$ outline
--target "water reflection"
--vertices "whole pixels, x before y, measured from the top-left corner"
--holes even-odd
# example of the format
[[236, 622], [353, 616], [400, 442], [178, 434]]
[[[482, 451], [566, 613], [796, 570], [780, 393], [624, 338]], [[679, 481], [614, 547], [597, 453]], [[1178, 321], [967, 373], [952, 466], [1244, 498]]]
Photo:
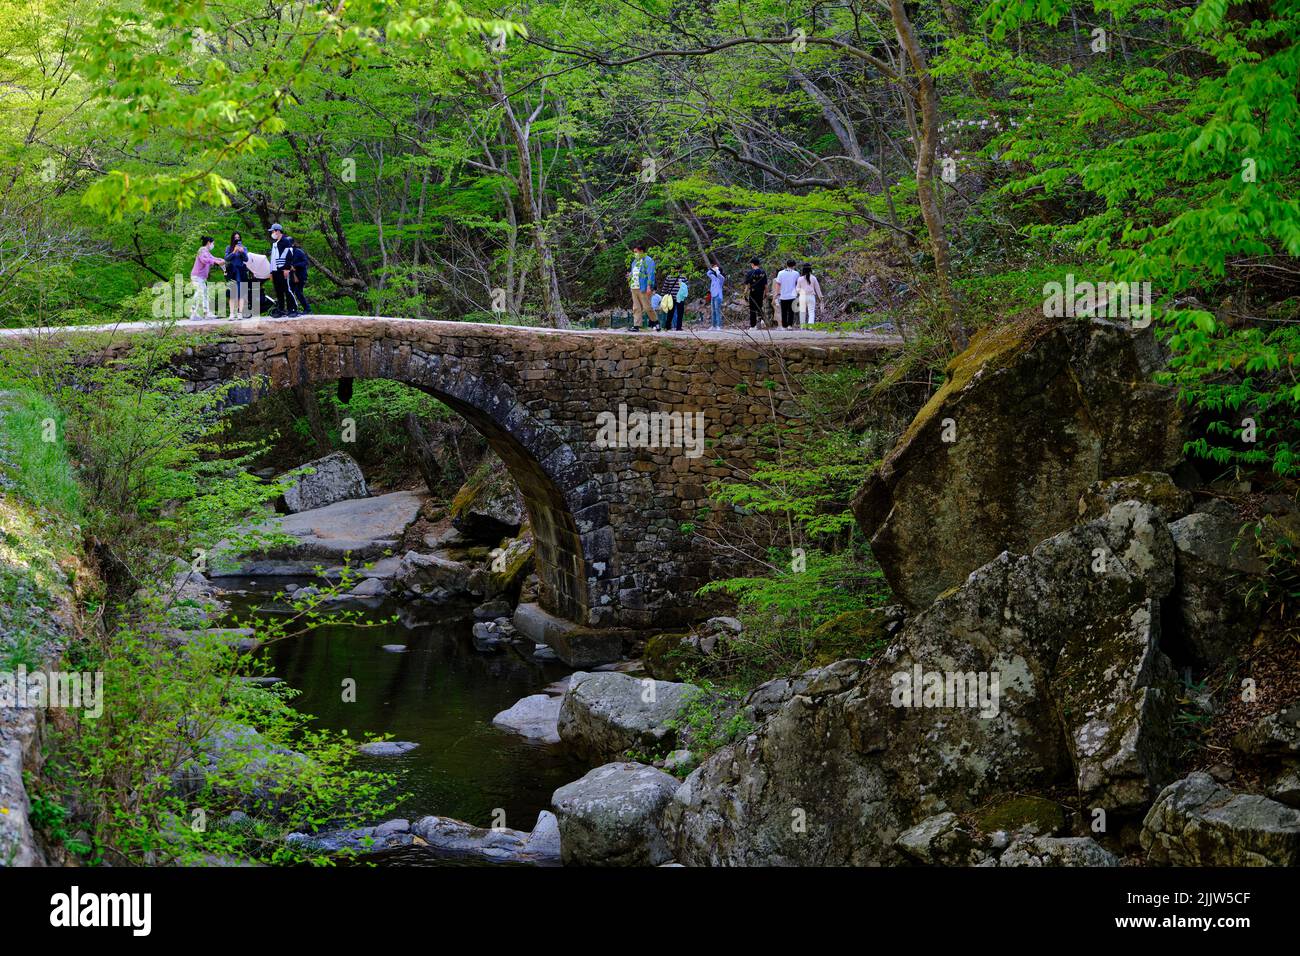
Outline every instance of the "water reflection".
[[[399, 623], [371, 628], [332, 625], [263, 649], [273, 665], [271, 672], [302, 691], [294, 706], [315, 716], [317, 727], [346, 731], [355, 738], [375, 732], [418, 743], [419, 748], [397, 757], [359, 758], [363, 766], [395, 773], [399, 779], [399, 804], [392, 815], [414, 818], [429, 814], [449, 816], [480, 826], [492, 826], [496, 809], [505, 810], [505, 826], [529, 831], [556, 788], [581, 776], [586, 768], [557, 746], [530, 742], [490, 725], [494, 715], [570, 672], [561, 664], [537, 662], [516, 649], [488, 655], [473, 650], [471, 606], [439, 606], [425, 611], [435, 621], [407, 627]], [[268, 595], [253, 593], [234, 599], [237, 614], [265, 602]], [[356, 682], [356, 702], [344, 702], [341, 686], [348, 677]], [[255, 591], [267, 583], [227, 579], [223, 585]], [[390, 602], [375, 610], [374, 618], [390, 617], [400, 609]], [[384, 651], [384, 645], [407, 645], [403, 652]]]

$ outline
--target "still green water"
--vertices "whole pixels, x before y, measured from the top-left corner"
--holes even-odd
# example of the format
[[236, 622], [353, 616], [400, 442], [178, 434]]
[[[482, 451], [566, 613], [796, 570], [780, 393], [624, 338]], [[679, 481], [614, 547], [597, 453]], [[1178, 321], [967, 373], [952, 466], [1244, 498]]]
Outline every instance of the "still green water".
[[[389, 817], [449, 816], [480, 826], [491, 826], [496, 808], [505, 810], [505, 826], [531, 831], [539, 812], [548, 808], [553, 790], [582, 776], [587, 768], [558, 746], [532, 742], [491, 726], [492, 716], [571, 672], [564, 665], [539, 663], [514, 650], [485, 654], [473, 650], [471, 606], [400, 607], [390, 602], [371, 612], [372, 620], [413, 611], [433, 620], [409, 628], [397, 623], [371, 628], [328, 626], [265, 648], [274, 674], [301, 691], [293, 706], [315, 717], [315, 725], [360, 738], [367, 734], [392, 734], [392, 739], [416, 742], [420, 747], [396, 757], [359, 757], [359, 765], [397, 774], [399, 782], [398, 805]], [[251, 593], [233, 599], [235, 612], [265, 606], [270, 596]], [[269, 578], [254, 583], [226, 578], [222, 586], [253, 589], [272, 582]], [[356, 681], [356, 702], [343, 702], [342, 686], [347, 677]], [[382, 649], [389, 644], [407, 645], [399, 654]], [[282, 588], [286, 579], [278, 579], [272, 586]]]

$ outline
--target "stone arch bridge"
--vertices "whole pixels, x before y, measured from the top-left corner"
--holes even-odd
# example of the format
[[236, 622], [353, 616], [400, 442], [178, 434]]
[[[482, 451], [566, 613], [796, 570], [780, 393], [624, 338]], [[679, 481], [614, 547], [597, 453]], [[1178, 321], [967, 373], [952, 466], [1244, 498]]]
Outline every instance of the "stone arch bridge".
[[[874, 364], [899, 343], [891, 336], [806, 332], [641, 333], [557, 330], [428, 320], [323, 316], [234, 322], [180, 322], [169, 328], [205, 335], [203, 342], [185, 350], [178, 373], [199, 388], [234, 379], [250, 379], [252, 392], [236, 400], [251, 401], [259, 391], [349, 379], [382, 378], [405, 383], [436, 397], [466, 418], [505, 462], [524, 495], [534, 535], [543, 609], [584, 627], [643, 628], [684, 624], [700, 616], [693, 595], [705, 582], [736, 573], [736, 557], [684, 529], [706, 509], [715, 509], [706, 492], [711, 481], [751, 469], [761, 451], [748, 429], [794, 411], [791, 382], [807, 373]], [[156, 324], [114, 326], [107, 350], [118, 349]]]

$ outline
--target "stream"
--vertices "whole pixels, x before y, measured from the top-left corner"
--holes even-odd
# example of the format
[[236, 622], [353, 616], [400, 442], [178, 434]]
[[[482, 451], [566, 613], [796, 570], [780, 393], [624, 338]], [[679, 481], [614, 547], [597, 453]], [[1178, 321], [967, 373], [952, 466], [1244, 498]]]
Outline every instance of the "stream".
[[[553, 790], [582, 776], [588, 768], [557, 745], [540, 744], [492, 726], [491, 719], [499, 712], [572, 672], [561, 663], [540, 663], [510, 648], [491, 654], [475, 651], [471, 640], [472, 603], [419, 607], [427, 621], [410, 626], [399, 622], [370, 627], [351, 625], [324, 626], [300, 636], [287, 638], [260, 650], [270, 661], [272, 673], [302, 692], [292, 706], [314, 716], [313, 727], [344, 732], [359, 739], [368, 734], [389, 734], [393, 740], [416, 742], [418, 748], [396, 757], [358, 757], [357, 767], [393, 773], [398, 779], [397, 805], [386, 817], [448, 816], [479, 826], [492, 826], [494, 810], [505, 810], [505, 827], [531, 831], [541, 810], [548, 809]], [[314, 583], [309, 579], [280, 578], [224, 578], [221, 586], [239, 592], [221, 595], [236, 616], [276, 614], [270, 598], [289, 584]], [[400, 865], [437, 864], [428, 850], [374, 856], [376, 862]], [[401, 602], [388, 601], [365, 615], [372, 620], [390, 618], [403, 609]], [[347, 677], [356, 680], [356, 702], [343, 702], [342, 683]], [[385, 650], [384, 645], [406, 645], [402, 653]]]

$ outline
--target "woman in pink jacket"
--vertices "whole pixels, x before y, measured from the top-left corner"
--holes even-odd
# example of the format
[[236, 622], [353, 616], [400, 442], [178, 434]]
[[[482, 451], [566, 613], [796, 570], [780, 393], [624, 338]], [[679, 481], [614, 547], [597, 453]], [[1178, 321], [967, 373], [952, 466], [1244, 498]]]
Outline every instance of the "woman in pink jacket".
[[209, 236], [203, 236], [191, 273], [191, 281], [194, 288], [194, 300], [190, 318], [194, 320], [200, 318], [200, 308], [203, 313], [202, 318], [217, 318], [208, 305], [207, 281], [212, 267], [223, 268], [223, 260], [213, 255], [212, 250], [215, 240]]

